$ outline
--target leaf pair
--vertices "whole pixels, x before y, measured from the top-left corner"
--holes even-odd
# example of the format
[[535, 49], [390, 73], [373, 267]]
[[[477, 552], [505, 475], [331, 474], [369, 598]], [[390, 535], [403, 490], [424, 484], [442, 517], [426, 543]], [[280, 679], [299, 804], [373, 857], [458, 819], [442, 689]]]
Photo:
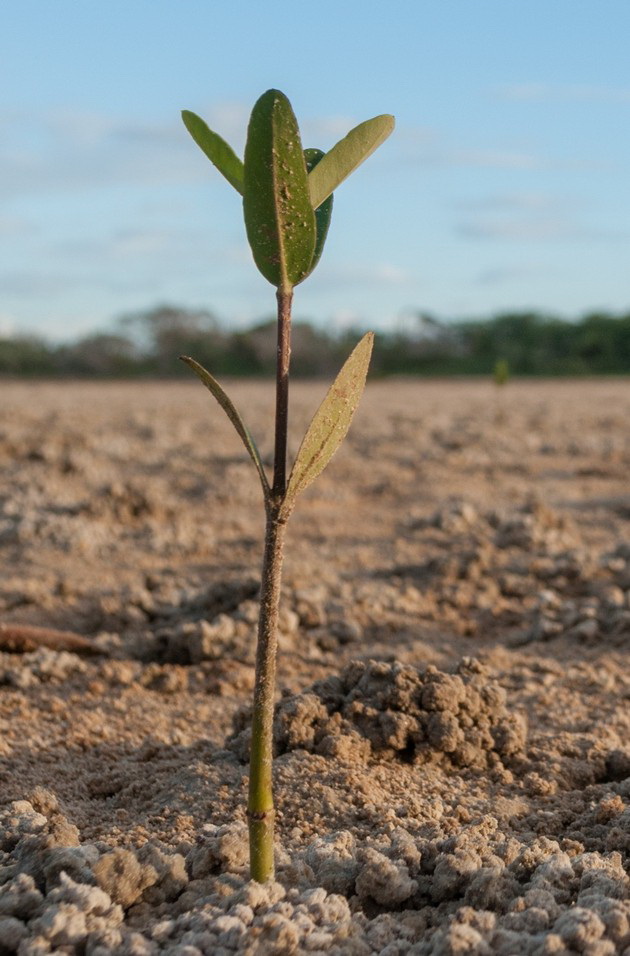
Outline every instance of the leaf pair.
[[[322, 472], [342, 442], [348, 430], [364, 388], [373, 345], [374, 335], [370, 331], [360, 341], [344, 364], [314, 416], [302, 441], [291, 471], [281, 507], [281, 515], [287, 519], [293, 509], [297, 496], [309, 486]], [[260, 454], [250, 433], [233, 403], [218, 381], [201, 365], [189, 357], [182, 356], [182, 360], [191, 367], [228, 415], [257, 469], [267, 505], [271, 502], [271, 491]]]
[[182, 111], [183, 121], [195, 141], [222, 174], [243, 196], [245, 224], [249, 243], [258, 269], [277, 288], [289, 289], [303, 280], [315, 269], [323, 250], [332, 210], [332, 192], [391, 134], [395, 120], [389, 115], [378, 116], [359, 125], [325, 154], [320, 150], [302, 148], [298, 124], [288, 99], [281, 92], [272, 89], [263, 94], [254, 106], [249, 123], [244, 163], [240, 161], [229, 145], [194, 113]]

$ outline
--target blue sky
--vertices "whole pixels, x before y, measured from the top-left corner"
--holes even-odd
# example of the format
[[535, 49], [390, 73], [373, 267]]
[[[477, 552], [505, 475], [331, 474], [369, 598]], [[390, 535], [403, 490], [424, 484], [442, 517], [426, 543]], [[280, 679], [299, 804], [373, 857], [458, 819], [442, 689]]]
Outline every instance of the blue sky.
[[300, 122], [304, 145], [329, 148], [355, 123], [381, 112], [394, 112], [398, 125], [391, 139], [337, 191], [331, 230], [322, 262], [311, 278], [296, 290], [295, 315], [339, 328], [354, 322], [379, 328], [406, 325], [416, 309], [446, 318], [475, 316], [503, 309], [538, 308], [569, 316], [596, 308], [630, 309], [630, 75], [628, 68], [630, 4], [624, 0], [390, 0], [389, 4], [354, 1], [207, 0], [3, 0], [0, 43], [0, 331], [39, 332], [57, 339], [107, 327], [116, 316], [166, 302], [211, 309], [225, 322], [241, 326], [273, 312], [273, 290], [254, 268], [246, 242], [239, 198], [187, 136], [178, 114], [183, 107], [196, 111], [241, 152], [251, 105], [266, 88], [276, 87], [288, 94]]

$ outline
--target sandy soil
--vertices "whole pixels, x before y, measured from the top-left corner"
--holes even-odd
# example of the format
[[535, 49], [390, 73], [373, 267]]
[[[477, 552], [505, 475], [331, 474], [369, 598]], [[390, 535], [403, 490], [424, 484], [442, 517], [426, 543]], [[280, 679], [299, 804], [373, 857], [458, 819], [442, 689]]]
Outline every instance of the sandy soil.
[[[199, 384], [0, 384], [0, 646], [0, 953], [171, 954], [499, 954], [630, 953], [630, 678], [627, 667], [630, 632], [630, 382], [612, 381], [573, 383], [371, 383], [344, 447], [299, 504], [289, 527], [282, 614], [276, 773], [278, 882], [264, 887], [247, 882], [245, 808], [247, 733], [262, 533], [262, 503], [256, 473], [222, 412]], [[231, 389], [266, 458], [271, 454], [272, 385], [238, 382]], [[295, 448], [326, 386], [295, 384], [292, 395], [291, 448]], [[83, 635], [90, 645], [40, 646], [22, 626], [55, 628]]]

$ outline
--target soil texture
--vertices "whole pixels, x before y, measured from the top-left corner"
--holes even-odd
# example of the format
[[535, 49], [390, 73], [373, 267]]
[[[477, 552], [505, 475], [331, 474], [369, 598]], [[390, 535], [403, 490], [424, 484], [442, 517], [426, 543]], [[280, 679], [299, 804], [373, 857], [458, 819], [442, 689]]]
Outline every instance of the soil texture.
[[[299, 502], [289, 525], [286, 547], [275, 726], [277, 830], [277, 881], [263, 886], [248, 881], [245, 813], [249, 725], [264, 511], [256, 472], [223, 412], [199, 383], [1, 383], [0, 411], [0, 956], [56, 953], [133, 956], [314, 953], [329, 956], [630, 954], [630, 382], [621, 380], [570, 382], [423, 382], [402, 380], [370, 383], [345, 445]], [[273, 385], [236, 382], [229, 388], [268, 465], [272, 454]], [[291, 392], [291, 453], [295, 452], [326, 385], [298, 383]]]

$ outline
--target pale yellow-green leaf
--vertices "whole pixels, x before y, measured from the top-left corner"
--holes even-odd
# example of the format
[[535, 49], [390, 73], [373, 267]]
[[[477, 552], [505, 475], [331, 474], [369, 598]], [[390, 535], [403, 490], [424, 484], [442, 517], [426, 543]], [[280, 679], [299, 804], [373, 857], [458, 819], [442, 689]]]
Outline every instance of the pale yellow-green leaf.
[[243, 185], [244, 169], [242, 161], [238, 158], [231, 147], [215, 132], [208, 127], [205, 121], [191, 111], [183, 110], [182, 115], [183, 122], [193, 139], [215, 166], [227, 180], [239, 193], [243, 194]]
[[289, 479], [282, 510], [287, 517], [292, 510], [296, 497], [314, 481], [326, 466], [346, 435], [364, 388], [373, 345], [374, 335], [370, 331], [361, 340], [346, 361], [314, 416], [307, 430], [296, 457]]
[[270, 489], [261, 458], [254, 440], [232, 401], [219, 383], [206, 369], [193, 359], [187, 356], [180, 356], [181, 360], [187, 364], [198, 376], [203, 383], [209, 390], [226, 413], [242, 440], [258, 472], [261, 482], [265, 499], [268, 500], [270, 495]]
[[384, 142], [394, 129], [395, 122], [394, 117], [388, 114], [382, 114], [360, 124], [354, 128], [328, 152], [323, 157], [311, 170], [308, 177], [309, 192], [313, 208], [317, 209], [336, 188], [344, 180]]

